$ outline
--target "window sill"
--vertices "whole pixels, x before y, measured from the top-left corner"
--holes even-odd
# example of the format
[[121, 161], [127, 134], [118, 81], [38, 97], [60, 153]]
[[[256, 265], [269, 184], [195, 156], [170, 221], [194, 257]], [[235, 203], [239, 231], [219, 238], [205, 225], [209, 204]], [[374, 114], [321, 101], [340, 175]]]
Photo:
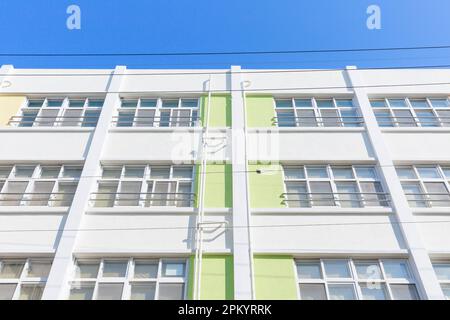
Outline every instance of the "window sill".
[[382, 215], [391, 214], [394, 212], [392, 208], [379, 207], [365, 208], [348, 208], [326, 207], [316, 207], [312, 208], [259, 208], [251, 210], [253, 215], [365, 215], [384, 214]]
[[[185, 131], [192, 132], [201, 132], [206, 128], [200, 127], [111, 127], [108, 132], [187, 132]], [[207, 129], [211, 132], [212, 131], [221, 132], [225, 132], [231, 128], [225, 127], [210, 127]]]
[[255, 133], [272, 131], [276, 131], [280, 133], [299, 132], [365, 132], [365, 127], [255, 127], [251, 128], [247, 128], [248, 133]]
[[416, 215], [446, 215], [444, 216], [450, 215], [450, 207], [436, 207], [432, 208], [411, 208], [412, 212]]
[[35, 206], [0, 206], [0, 214], [5, 213], [29, 213], [38, 214], [51, 213], [60, 214], [60, 213], [64, 214], [68, 212], [69, 211], [69, 207], [57, 207]]
[[382, 132], [395, 133], [408, 133], [406, 132], [422, 133], [437, 132], [450, 133], [450, 127], [380, 127], [380, 128]]
[[95, 130], [95, 127], [1, 127], [0, 129], [0, 133], [3, 132], [53, 132], [51, 133], [58, 132], [91, 132]]
[[[186, 207], [187, 208], [174, 207], [163, 206], [159, 207], [111, 207], [99, 208], [91, 207], [86, 210], [86, 214], [108, 214], [106, 215], [115, 214], [138, 214], [142, 215], [153, 214], [176, 215], [178, 214], [183, 215], [188, 214], [190, 215], [198, 213], [198, 208]], [[212, 215], [230, 214], [232, 212], [230, 208], [204, 208], [205, 214]]]

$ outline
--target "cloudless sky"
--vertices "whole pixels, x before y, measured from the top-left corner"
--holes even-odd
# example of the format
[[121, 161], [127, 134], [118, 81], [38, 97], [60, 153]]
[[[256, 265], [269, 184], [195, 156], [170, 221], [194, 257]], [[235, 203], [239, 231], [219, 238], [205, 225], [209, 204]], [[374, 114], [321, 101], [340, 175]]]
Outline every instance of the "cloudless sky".
[[[9, 0], [0, 0], [0, 53], [64, 53], [195, 52], [299, 50], [450, 45], [450, 0], [442, 0], [244, 0]], [[120, 64], [133, 68], [227, 68], [233, 63], [248, 68], [340, 68], [350, 64], [365, 67], [429, 65], [450, 65], [450, 49], [435, 50], [380, 52], [295, 54], [247, 56], [133, 57], [0, 57], [0, 64], [12, 64], [17, 68], [110, 68]], [[382, 30], [369, 30], [366, 26], [366, 9], [372, 3], [381, 7]], [[68, 30], [66, 26], [67, 6], [75, 4], [81, 8], [81, 30]]]

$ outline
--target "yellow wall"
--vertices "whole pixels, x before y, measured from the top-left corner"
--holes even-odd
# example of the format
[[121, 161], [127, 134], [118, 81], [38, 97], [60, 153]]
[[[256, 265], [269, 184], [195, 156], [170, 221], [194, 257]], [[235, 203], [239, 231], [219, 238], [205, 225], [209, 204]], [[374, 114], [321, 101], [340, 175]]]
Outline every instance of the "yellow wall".
[[26, 97], [22, 96], [0, 96], [0, 127], [3, 127], [8, 125], [8, 121], [9, 121], [11, 117], [16, 115], [19, 109], [24, 102]]

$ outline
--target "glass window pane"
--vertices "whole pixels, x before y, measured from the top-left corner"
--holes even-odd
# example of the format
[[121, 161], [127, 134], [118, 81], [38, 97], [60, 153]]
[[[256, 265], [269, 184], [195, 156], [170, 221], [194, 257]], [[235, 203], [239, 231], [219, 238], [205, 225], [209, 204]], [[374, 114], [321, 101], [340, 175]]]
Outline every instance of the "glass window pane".
[[358, 177], [358, 178], [363, 179], [376, 179], [376, 173], [375, 168], [371, 167], [356, 167], [355, 170]]
[[355, 109], [341, 109], [340, 111], [342, 119], [343, 124], [347, 127], [356, 127], [361, 126], [361, 123], [363, 120], [359, 118]]
[[396, 170], [397, 174], [400, 179], [416, 179], [416, 176], [412, 167], [397, 167]]
[[63, 100], [59, 99], [49, 99], [47, 102], [47, 107], [57, 108], [61, 107], [61, 106], [63, 102]]
[[373, 108], [381, 108], [386, 107], [386, 104], [384, 99], [382, 100], [370, 100], [370, 103]]
[[104, 166], [102, 174], [102, 178], [109, 179], [119, 179], [121, 175], [122, 168], [120, 167], [109, 167], [111, 168], [105, 167]]
[[357, 274], [359, 279], [382, 279], [382, 277], [381, 270], [377, 261], [356, 261], [354, 262]]
[[339, 107], [344, 107], [353, 108], [353, 101], [350, 99], [336, 99], [336, 105]]
[[158, 262], [137, 261], [135, 263], [134, 274], [134, 278], [155, 278], [157, 277], [158, 269]]
[[436, 117], [432, 111], [430, 110], [415, 110], [417, 116], [419, 120], [422, 127], [434, 127], [439, 126], [439, 123]]
[[295, 127], [296, 125], [296, 121], [295, 114], [293, 110], [277, 110], [277, 123], [278, 127]]
[[301, 300], [327, 300], [326, 295], [325, 286], [322, 284], [300, 284], [299, 286], [300, 296]]
[[9, 175], [12, 169], [12, 167], [10, 166], [1, 166], [0, 169], [0, 178], [4, 178], [2, 179], [8, 178]]
[[25, 191], [28, 184], [28, 182], [14, 181], [9, 181], [3, 189], [3, 191], [1, 195], [0, 196], [0, 205], [3, 206], [19, 206], [22, 200]]
[[436, 110], [437, 113], [442, 126], [446, 127], [450, 126], [450, 111], [446, 110]]
[[312, 103], [311, 99], [296, 99], [294, 100], [296, 108], [312, 108]]
[[446, 297], [447, 300], [450, 300], [450, 284], [442, 284], [441, 287], [445, 297]]
[[34, 172], [35, 166], [16, 166], [15, 169], [15, 177], [21, 177], [19, 178], [26, 177], [32, 177], [32, 176]]
[[26, 197], [28, 200], [28, 204], [32, 206], [47, 206], [55, 183], [54, 181], [35, 181], [33, 187], [32, 194], [28, 194]]
[[121, 300], [122, 297], [123, 285], [122, 283], [101, 283], [98, 285], [97, 300]]
[[69, 102], [69, 107], [72, 108], [83, 108], [85, 103], [85, 100], [76, 100], [70, 99]]
[[197, 108], [198, 106], [198, 99], [181, 99], [181, 107], [184, 108]]
[[114, 204], [114, 199], [115, 201], [118, 185], [117, 183], [107, 183], [109, 184], [104, 183], [100, 183], [98, 187], [98, 189], [94, 196], [94, 202], [95, 200], [94, 206], [97, 207], [112, 207]]
[[192, 167], [174, 167], [173, 170], [173, 176], [174, 178], [185, 179], [192, 179]]
[[327, 100], [316, 100], [317, 106], [320, 108], [332, 108], [334, 107], [333, 100], [329, 99], [325, 99]]
[[304, 182], [286, 182], [287, 201], [286, 202], [288, 207], [310, 207], [311, 205], [310, 200], [309, 202], [308, 197], [306, 183]]
[[397, 121], [397, 125], [400, 127], [414, 127], [416, 126], [416, 122], [412, 115], [412, 113], [408, 110], [393, 110], [393, 112]]
[[143, 108], [155, 108], [157, 104], [157, 99], [141, 99], [141, 104], [139, 105]]
[[390, 103], [391, 108], [407, 108], [407, 103], [406, 105], [405, 99], [388, 99], [389, 105]]
[[339, 200], [341, 208], [342, 207], [361, 207], [361, 201], [360, 196], [357, 185], [355, 182], [336, 182], [337, 196]]
[[352, 179], [354, 178], [352, 168], [350, 167], [332, 167], [332, 169], [333, 175], [335, 179]]
[[441, 280], [450, 280], [450, 263], [433, 263], [433, 267], [437, 276], [438, 279]]
[[424, 183], [428, 196], [428, 197], [431, 202], [428, 202], [434, 207], [445, 207], [450, 206], [450, 195], [448, 192], [447, 188], [443, 182], [426, 182]]
[[341, 125], [341, 119], [338, 114], [337, 110], [320, 110], [320, 112], [322, 123], [324, 127], [337, 127]]
[[100, 116], [100, 111], [98, 110], [86, 110], [84, 114], [82, 125], [82, 127], [96, 127], [97, 124]]
[[426, 99], [412, 99], [414, 100], [410, 100], [411, 105], [416, 109], [429, 109], [430, 107], [427, 102]]
[[117, 121], [116, 127], [132, 127], [133, 125], [134, 118], [135, 114], [135, 110], [133, 108], [132, 110], [128, 110], [124, 111], [124, 110], [119, 111]]
[[169, 179], [170, 175], [170, 167], [151, 167], [151, 170], [150, 175], [152, 179]]
[[166, 99], [168, 100], [163, 100], [162, 103], [162, 107], [165, 108], [177, 108], [178, 106], [178, 99], [174, 100], [176, 99]]
[[385, 284], [379, 283], [374, 283], [370, 284], [365, 283], [361, 284], [360, 283], [361, 292], [364, 300], [387, 300], [387, 292]]
[[127, 261], [105, 261], [103, 267], [103, 272], [102, 276], [105, 277], [125, 277], [128, 263]]
[[35, 125], [40, 126], [53, 126], [55, 123], [59, 110], [57, 109], [42, 109], [40, 114], [36, 119]]
[[408, 202], [411, 207], [426, 207], [427, 205], [422, 189], [418, 183], [402, 183], [402, 187], [407, 199], [408, 199]]
[[157, 110], [151, 109], [142, 109], [142, 108], [138, 110], [136, 119], [135, 120], [135, 124], [136, 126], [145, 127], [153, 127], [155, 123], [155, 111]]
[[159, 126], [162, 127], [168, 127], [170, 123], [170, 119], [171, 111], [169, 110], [162, 110], [160, 111]]
[[396, 284], [394, 285], [390, 285], [393, 296], [393, 299], [398, 300], [418, 300], [419, 298], [415, 285], [407, 284]]
[[317, 120], [315, 116], [314, 110], [303, 110], [299, 109], [301, 110], [297, 110], [298, 118], [298, 125], [301, 127], [317, 127]]
[[159, 300], [182, 300], [184, 296], [184, 284], [178, 283], [160, 283], [159, 286]]
[[430, 99], [430, 101], [433, 107], [436, 108], [447, 108], [449, 107], [449, 103], [448, 99]]
[[383, 261], [383, 265], [386, 277], [392, 279], [409, 279], [410, 277], [408, 272], [407, 263], [407, 262], [402, 260], [398, 261], [388, 260], [390, 261]]
[[297, 270], [298, 278], [301, 279], [321, 279], [322, 277], [320, 262], [316, 261], [318, 262], [297, 262]]
[[28, 270], [28, 277], [33, 277], [44, 278], [48, 277], [52, 263], [51, 261], [35, 261], [31, 260], [29, 263]]
[[125, 169], [124, 173], [124, 177], [129, 178], [142, 178], [144, 174], [145, 168], [144, 166], [137, 166], [139, 167], [131, 166], [126, 166]]
[[348, 264], [348, 261], [344, 260], [326, 260], [328, 261], [324, 261], [324, 265], [325, 273], [328, 278], [351, 278], [351, 275]]
[[19, 299], [22, 300], [40, 300], [42, 296], [44, 288], [44, 284], [29, 284], [25, 285], [22, 285], [20, 289], [20, 294]]
[[137, 106], [138, 100], [136, 99], [129, 99], [125, 100], [122, 100], [121, 107], [124, 108], [136, 108]]
[[0, 300], [11, 300], [14, 294], [16, 288], [16, 284], [0, 284]]
[[328, 174], [327, 169], [326, 167], [316, 167], [308, 166], [306, 167], [307, 173], [309, 178], [328, 178]]
[[315, 206], [335, 206], [334, 195], [332, 192], [331, 186], [329, 182], [320, 182], [316, 181], [314, 182], [310, 182], [309, 185], [310, 185], [312, 205]]
[[78, 262], [76, 266], [76, 270], [75, 275], [76, 278], [97, 278], [99, 267], [99, 263], [97, 262]]
[[387, 110], [381, 110], [377, 109], [379, 110], [374, 110], [375, 115], [379, 126], [382, 127], [392, 127], [395, 125], [394, 124], [390, 111], [386, 109]]
[[445, 178], [450, 179], [450, 167], [442, 167], [442, 170], [445, 176]]
[[165, 262], [167, 263], [163, 263], [163, 276], [168, 277], [182, 277], [184, 276], [185, 264], [183, 263], [177, 263]]
[[72, 284], [72, 287], [71, 287], [69, 299], [72, 300], [92, 300], [94, 289], [94, 284], [86, 283], [82, 284]]
[[4, 260], [0, 262], [0, 279], [16, 279], [20, 278], [25, 262], [23, 261], [12, 261]]
[[31, 108], [41, 108], [44, 102], [44, 100], [29, 100], [28, 103], [28, 107]]
[[284, 167], [284, 171], [285, 179], [305, 179], [305, 176], [303, 167]]
[[102, 99], [89, 99], [88, 103], [88, 107], [95, 107], [99, 108], [103, 106], [104, 102], [104, 100]]
[[275, 100], [276, 108], [292, 108], [292, 100], [290, 99], [277, 99]]
[[80, 178], [82, 171], [83, 168], [79, 166], [64, 166], [63, 174], [63, 178]]
[[436, 167], [417, 167], [417, 170], [421, 178], [428, 179], [430, 179], [441, 178]]
[[328, 288], [330, 300], [355, 300], [356, 298], [355, 289], [354, 291], [354, 286], [350, 284], [331, 284], [327, 286], [329, 287]]
[[41, 167], [41, 178], [57, 178], [61, 169], [61, 167], [59, 166], [47, 166], [45, 167]]
[[131, 287], [131, 295], [130, 299], [133, 300], [153, 300], [155, 299], [155, 295], [156, 285], [153, 283], [145, 283], [143, 284], [132, 284]]

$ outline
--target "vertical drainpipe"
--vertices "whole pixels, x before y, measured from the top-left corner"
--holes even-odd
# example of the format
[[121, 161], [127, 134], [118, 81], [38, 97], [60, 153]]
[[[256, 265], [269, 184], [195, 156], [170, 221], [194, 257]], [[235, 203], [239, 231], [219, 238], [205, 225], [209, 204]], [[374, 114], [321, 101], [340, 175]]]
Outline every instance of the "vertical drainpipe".
[[405, 242], [409, 252], [409, 263], [413, 271], [418, 284], [419, 293], [423, 299], [432, 299], [443, 300], [444, 296], [439, 284], [426, 248], [421, 238], [417, 225], [411, 222], [415, 221], [414, 215], [408, 203], [395, 169], [393, 160], [387, 147], [385, 144], [383, 135], [378, 124], [370, 103], [366, 90], [361, 87], [364, 83], [360, 73], [355, 67], [347, 67], [345, 73], [349, 81], [349, 85], [354, 88], [354, 98], [360, 108], [361, 113], [364, 119], [368, 136], [379, 164], [380, 172], [384, 178], [384, 182], [391, 196], [391, 203], [395, 211], [396, 217]]
[[67, 218], [58, 243], [52, 265], [42, 297], [43, 300], [56, 300], [65, 299], [69, 290], [69, 283], [70, 273], [73, 263], [73, 253], [76, 248], [76, 242], [78, 234], [78, 230], [82, 224], [82, 220], [89, 203], [90, 195], [100, 171], [100, 163], [102, 154], [114, 111], [120, 102], [120, 98], [119, 93], [123, 77], [126, 70], [125, 66], [117, 66], [109, 78], [105, 83], [109, 83], [105, 92], [106, 96], [98, 122], [94, 131], [85, 160], [82, 172], [82, 177], [79, 181], [73, 200], [72, 204], [67, 214]]
[[234, 272], [234, 298], [237, 300], [254, 299], [253, 270], [250, 231], [250, 210], [249, 201], [248, 178], [247, 172], [248, 168], [246, 152], [246, 137], [245, 106], [243, 90], [243, 84], [241, 78], [241, 70], [240, 66], [231, 66], [231, 86], [232, 108], [232, 169], [233, 205], [232, 212], [233, 216], [232, 221], [233, 227], [233, 250]]

